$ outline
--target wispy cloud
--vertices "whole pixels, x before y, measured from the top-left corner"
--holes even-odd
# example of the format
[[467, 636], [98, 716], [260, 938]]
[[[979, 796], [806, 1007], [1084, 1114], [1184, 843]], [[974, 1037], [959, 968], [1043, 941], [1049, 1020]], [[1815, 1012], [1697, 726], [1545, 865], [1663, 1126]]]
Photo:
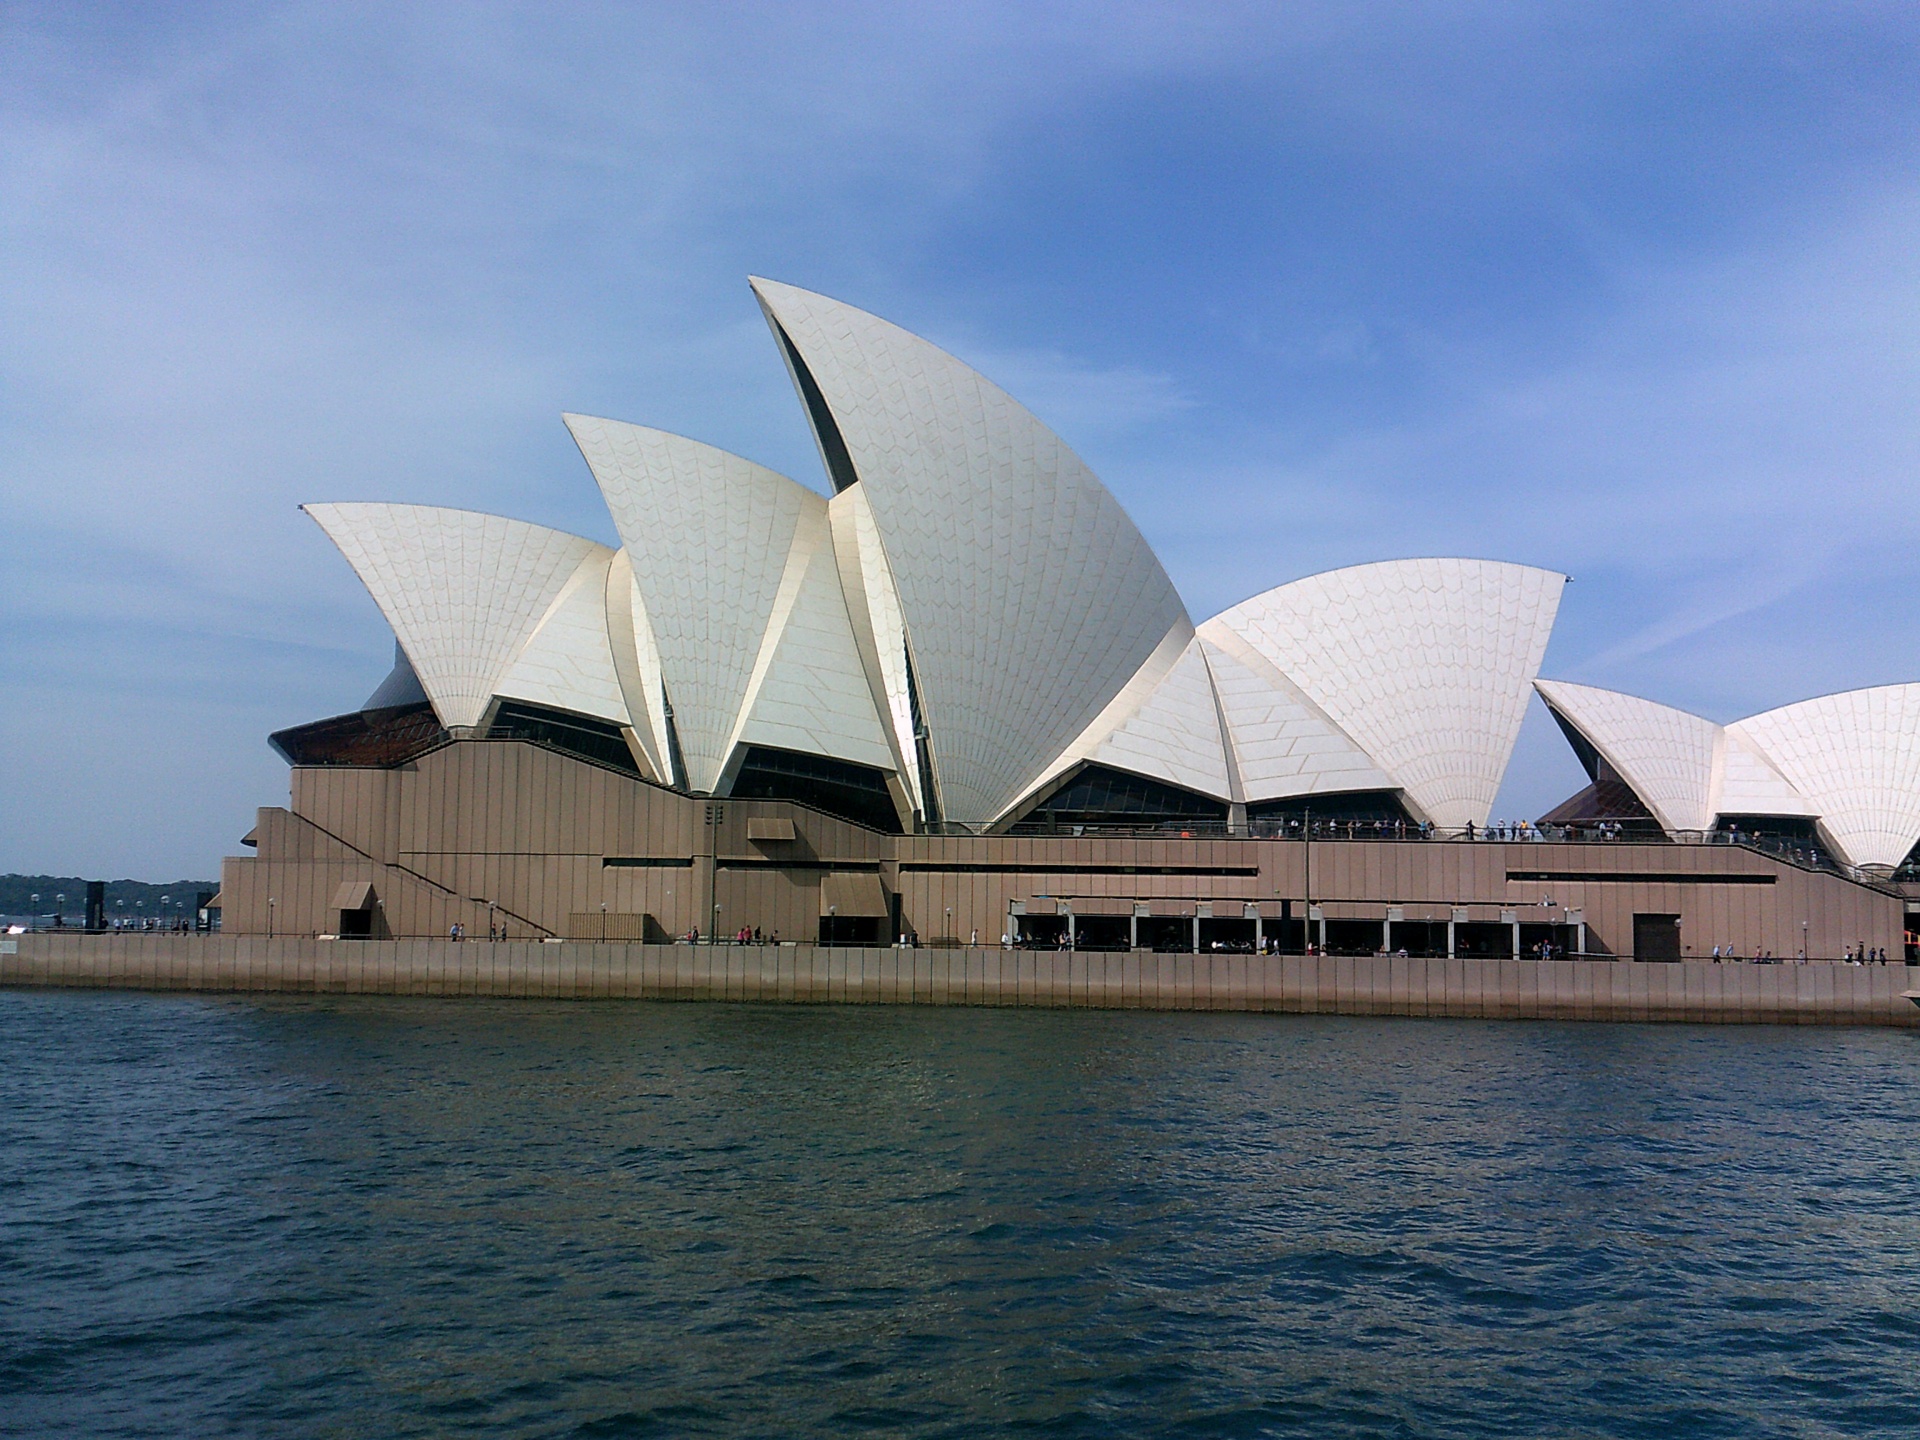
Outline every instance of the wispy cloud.
[[[839, 294], [952, 346], [1056, 426], [1118, 490], [1201, 613], [1306, 570], [1398, 553], [1498, 553], [1574, 570], [1553, 666], [1706, 708], [1765, 703], [1914, 658], [1899, 616], [1913, 604], [1917, 231], [1910, 179], [1920, 139], [1920, 24], [1896, 12], [1629, 5], [1573, 12], [1332, 6], [398, 6], [11, 7], [0, 20], [0, 514], [10, 568], [0, 595], [0, 867], [204, 870], [285, 781], [263, 729], [356, 703], [386, 662], [380, 618], [294, 505], [312, 498], [382, 496], [487, 508], [605, 536], [608, 522], [556, 416], [575, 408], [671, 427], [817, 482], [818, 459], [743, 281], [752, 270]], [[135, 825], [108, 800], [157, 796]]]

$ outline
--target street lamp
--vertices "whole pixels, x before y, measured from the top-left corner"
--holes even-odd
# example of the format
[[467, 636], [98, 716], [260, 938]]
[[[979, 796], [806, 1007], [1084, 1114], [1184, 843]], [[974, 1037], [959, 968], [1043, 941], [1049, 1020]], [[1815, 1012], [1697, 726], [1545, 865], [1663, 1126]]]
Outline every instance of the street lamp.
[[274, 935], [275, 910], [277, 903], [276, 899], [270, 896], [268, 900], [268, 938], [272, 939]]

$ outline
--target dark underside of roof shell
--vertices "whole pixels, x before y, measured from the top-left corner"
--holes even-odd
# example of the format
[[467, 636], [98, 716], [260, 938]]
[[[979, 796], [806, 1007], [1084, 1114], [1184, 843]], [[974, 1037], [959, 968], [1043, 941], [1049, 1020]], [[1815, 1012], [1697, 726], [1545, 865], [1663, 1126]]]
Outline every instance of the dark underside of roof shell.
[[[1071, 771], [1006, 829], [1011, 834], [1087, 834], [1156, 831], [1177, 834], [1226, 834], [1231, 808], [1222, 800], [1110, 767], [1088, 764]], [[1415, 824], [1396, 791], [1357, 791], [1293, 797], [1247, 804], [1247, 831], [1253, 835], [1284, 835], [1304, 821], [1389, 827]]]
[[277, 731], [269, 735], [269, 743], [290, 765], [391, 768], [446, 742], [450, 737], [427, 702], [376, 708], [330, 717]]
[[1164, 830], [1174, 833], [1224, 832], [1229, 816], [1226, 802], [1124, 771], [1097, 765], [1084, 765], [1068, 773], [1036, 803], [1030, 806], [1007, 830], [1013, 834], [1072, 834], [1102, 831]]

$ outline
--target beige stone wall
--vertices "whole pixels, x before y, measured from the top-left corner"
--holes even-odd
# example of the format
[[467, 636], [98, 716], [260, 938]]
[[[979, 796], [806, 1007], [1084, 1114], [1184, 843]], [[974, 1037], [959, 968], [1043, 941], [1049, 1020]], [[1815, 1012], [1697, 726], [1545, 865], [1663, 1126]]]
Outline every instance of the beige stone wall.
[[[257, 857], [227, 860], [223, 873], [224, 923], [230, 935], [265, 935], [270, 896], [276, 935], [330, 934], [339, 918], [327, 908], [342, 879], [373, 880], [390, 935], [443, 938], [453, 922], [484, 937], [492, 913], [516, 936], [567, 935], [580, 914], [652, 915], [667, 934], [732, 932], [744, 925], [802, 942], [818, 937], [821, 876], [836, 868], [875, 870], [899, 898], [903, 922], [924, 940], [998, 940], [1013, 901], [1050, 909], [1062, 897], [1082, 912], [1126, 913], [1137, 901], [1157, 915], [1186, 915], [1204, 901], [1223, 917], [1252, 901], [1272, 920], [1290, 900], [1297, 916], [1308, 884], [1329, 917], [1377, 920], [1399, 905], [1408, 921], [1445, 921], [1456, 906], [1474, 921], [1496, 921], [1507, 908], [1529, 923], [1551, 918], [1539, 902], [1584, 910], [1592, 950], [1631, 953], [1634, 913], [1678, 914], [1689, 954], [1704, 957], [1714, 948], [1833, 958], [1860, 944], [1901, 956], [1905, 908], [1901, 899], [1830, 874], [1811, 874], [1745, 850], [1706, 846], [1337, 840], [1302, 843], [1230, 839], [883, 836], [800, 807], [765, 801], [705, 802], [515, 741], [453, 744], [396, 770], [294, 769], [291, 808], [260, 811]], [[792, 817], [796, 840], [752, 841], [747, 823], [756, 816]]]
[[40, 935], [18, 937], [16, 953], [0, 953], [0, 985], [211, 991], [793, 1002], [1184, 1009], [1468, 1018], [1920, 1026], [1920, 1010], [1901, 993], [1920, 984], [1920, 972], [1901, 965], [1464, 961], [1373, 958], [1105, 955], [989, 950], [830, 949], [810, 946], [676, 946], [585, 943], [269, 940], [257, 937]]

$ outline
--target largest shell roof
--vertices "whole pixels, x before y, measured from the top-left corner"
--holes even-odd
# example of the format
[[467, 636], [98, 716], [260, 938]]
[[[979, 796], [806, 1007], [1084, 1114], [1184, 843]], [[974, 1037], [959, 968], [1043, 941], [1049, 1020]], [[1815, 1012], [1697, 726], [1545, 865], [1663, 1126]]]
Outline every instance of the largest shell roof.
[[1411, 814], [1443, 826], [1484, 824], [1510, 757], [1565, 583], [1557, 572], [1501, 562], [1426, 558], [1359, 566], [1280, 585], [1196, 627], [1145, 538], [1085, 462], [1017, 400], [953, 356], [878, 317], [824, 296], [757, 278], [752, 284], [812, 425], [834, 493], [831, 498], [733, 454], [643, 426], [571, 414], [565, 419], [613, 516], [619, 550], [519, 521], [392, 503], [305, 506], [362, 577], [442, 723], [462, 734], [483, 726], [496, 701], [526, 701], [621, 725], [650, 776], [698, 793], [725, 794], [747, 748], [759, 745], [851, 762], [885, 772], [908, 818], [982, 828], [1005, 822], [1079, 766], [1109, 766], [1238, 805], [1356, 791], [1396, 791]]

